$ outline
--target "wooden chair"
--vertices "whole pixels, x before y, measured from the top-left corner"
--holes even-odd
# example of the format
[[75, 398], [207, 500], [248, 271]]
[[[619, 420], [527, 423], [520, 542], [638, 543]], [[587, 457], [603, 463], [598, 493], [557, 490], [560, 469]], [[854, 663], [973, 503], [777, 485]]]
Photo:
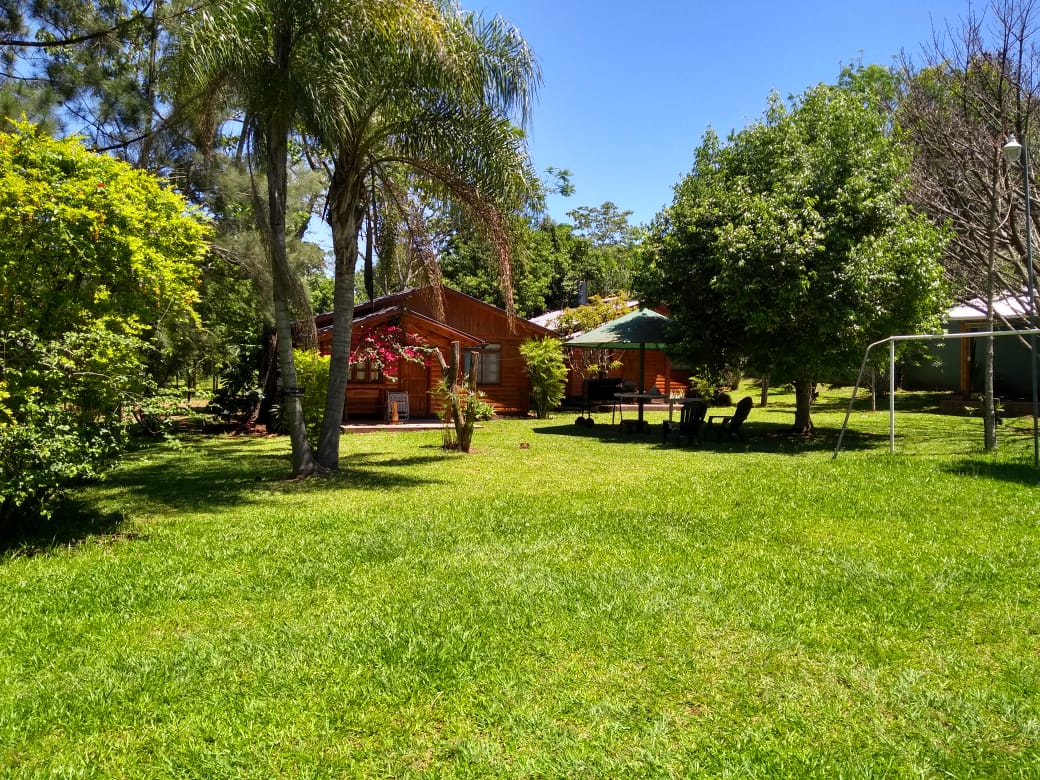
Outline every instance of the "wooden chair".
[[733, 413], [729, 415], [713, 415], [708, 417], [706, 424], [710, 427], [716, 419], [720, 423], [716, 430], [716, 441], [720, 440], [724, 432], [730, 440], [738, 437], [741, 441], [745, 441], [742, 431], [742, 426], [749, 415], [754, 402], [752, 396], [747, 396], [737, 403]]
[[662, 444], [666, 443], [671, 434], [678, 442], [685, 435], [691, 445], [699, 436], [703, 426], [707, 409], [707, 403], [701, 400], [682, 404], [678, 423], [664, 422]]
[[408, 420], [410, 415], [408, 394], [404, 392], [387, 392], [386, 415], [386, 420], [392, 420], [393, 406], [396, 405], [399, 420], [404, 421]]

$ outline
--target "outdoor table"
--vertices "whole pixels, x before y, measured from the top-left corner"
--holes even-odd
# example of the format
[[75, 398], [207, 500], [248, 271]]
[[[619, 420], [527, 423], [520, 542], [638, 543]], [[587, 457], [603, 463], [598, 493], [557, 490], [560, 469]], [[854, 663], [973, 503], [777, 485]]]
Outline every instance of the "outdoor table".
[[638, 417], [635, 426], [636, 430], [642, 430], [648, 428], [648, 424], [644, 420], [644, 404], [648, 401], [653, 400], [656, 396], [649, 393], [627, 392], [614, 393], [619, 402], [620, 424], [624, 424], [623, 414], [621, 411], [620, 405], [627, 401], [635, 401], [638, 406]]

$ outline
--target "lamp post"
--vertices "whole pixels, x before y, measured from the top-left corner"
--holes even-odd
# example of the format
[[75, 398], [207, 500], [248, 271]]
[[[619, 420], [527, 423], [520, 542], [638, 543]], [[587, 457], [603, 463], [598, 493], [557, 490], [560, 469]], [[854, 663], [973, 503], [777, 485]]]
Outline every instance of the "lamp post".
[[[1035, 331], [1037, 327], [1036, 292], [1031, 240], [1031, 234], [1029, 156], [1026, 146], [1018, 142], [1013, 133], [1003, 147], [1004, 158], [1009, 162], [1015, 162], [1021, 157], [1023, 161], [1023, 175], [1024, 179], [1026, 251], [1030, 329]], [[1038, 380], [1037, 347], [1036, 332], [1030, 334], [1033, 433], [1034, 443], [1034, 466], [1040, 465], [1040, 436], [1038, 436]]]

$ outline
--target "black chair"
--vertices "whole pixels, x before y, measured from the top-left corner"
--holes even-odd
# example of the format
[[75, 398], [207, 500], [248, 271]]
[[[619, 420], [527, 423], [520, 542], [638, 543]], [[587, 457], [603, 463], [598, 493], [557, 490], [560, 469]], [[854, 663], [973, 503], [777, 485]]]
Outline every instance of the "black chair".
[[733, 414], [727, 415], [713, 415], [708, 417], [707, 422], [709, 428], [717, 419], [720, 423], [716, 430], [716, 441], [720, 440], [724, 432], [729, 439], [739, 438], [742, 442], [745, 441], [742, 431], [742, 426], [749, 415], [754, 402], [752, 396], [747, 396], [737, 403]]
[[707, 403], [700, 399], [682, 404], [678, 423], [664, 422], [662, 444], [667, 443], [667, 439], [671, 434], [678, 442], [685, 435], [691, 445], [699, 436], [703, 426], [707, 409]]

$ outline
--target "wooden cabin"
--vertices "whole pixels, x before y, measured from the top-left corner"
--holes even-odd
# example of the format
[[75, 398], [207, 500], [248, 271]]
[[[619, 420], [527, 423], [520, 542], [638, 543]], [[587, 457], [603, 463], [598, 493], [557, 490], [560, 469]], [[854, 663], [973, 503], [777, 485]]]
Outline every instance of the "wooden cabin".
[[[352, 333], [352, 351], [356, 349], [367, 332], [382, 325], [398, 325], [406, 332], [418, 334], [450, 360], [452, 341], [458, 341], [467, 355], [478, 354], [478, 388], [499, 414], [526, 414], [530, 408], [530, 386], [525, 364], [519, 352], [520, 343], [533, 338], [557, 337], [552, 331], [508, 314], [503, 310], [447, 287], [440, 287], [443, 303], [443, 320], [437, 317], [436, 288], [424, 287], [386, 296], [355, 306]], [[410, 417], [434, 417], [441, 409], [430, 392], [441, 382], [442, 374], [436, 358], [432, 357], [424, 364], [401, 361], [396, 382], [363, 363], [352, 365], [346, 393], [345, 419], [385, 418], [388, 407], [388, 393], [407, 393]], [[324, 355], [331, 352], [333, 314], [327, 313], [315, 317], [319, 348]]]

